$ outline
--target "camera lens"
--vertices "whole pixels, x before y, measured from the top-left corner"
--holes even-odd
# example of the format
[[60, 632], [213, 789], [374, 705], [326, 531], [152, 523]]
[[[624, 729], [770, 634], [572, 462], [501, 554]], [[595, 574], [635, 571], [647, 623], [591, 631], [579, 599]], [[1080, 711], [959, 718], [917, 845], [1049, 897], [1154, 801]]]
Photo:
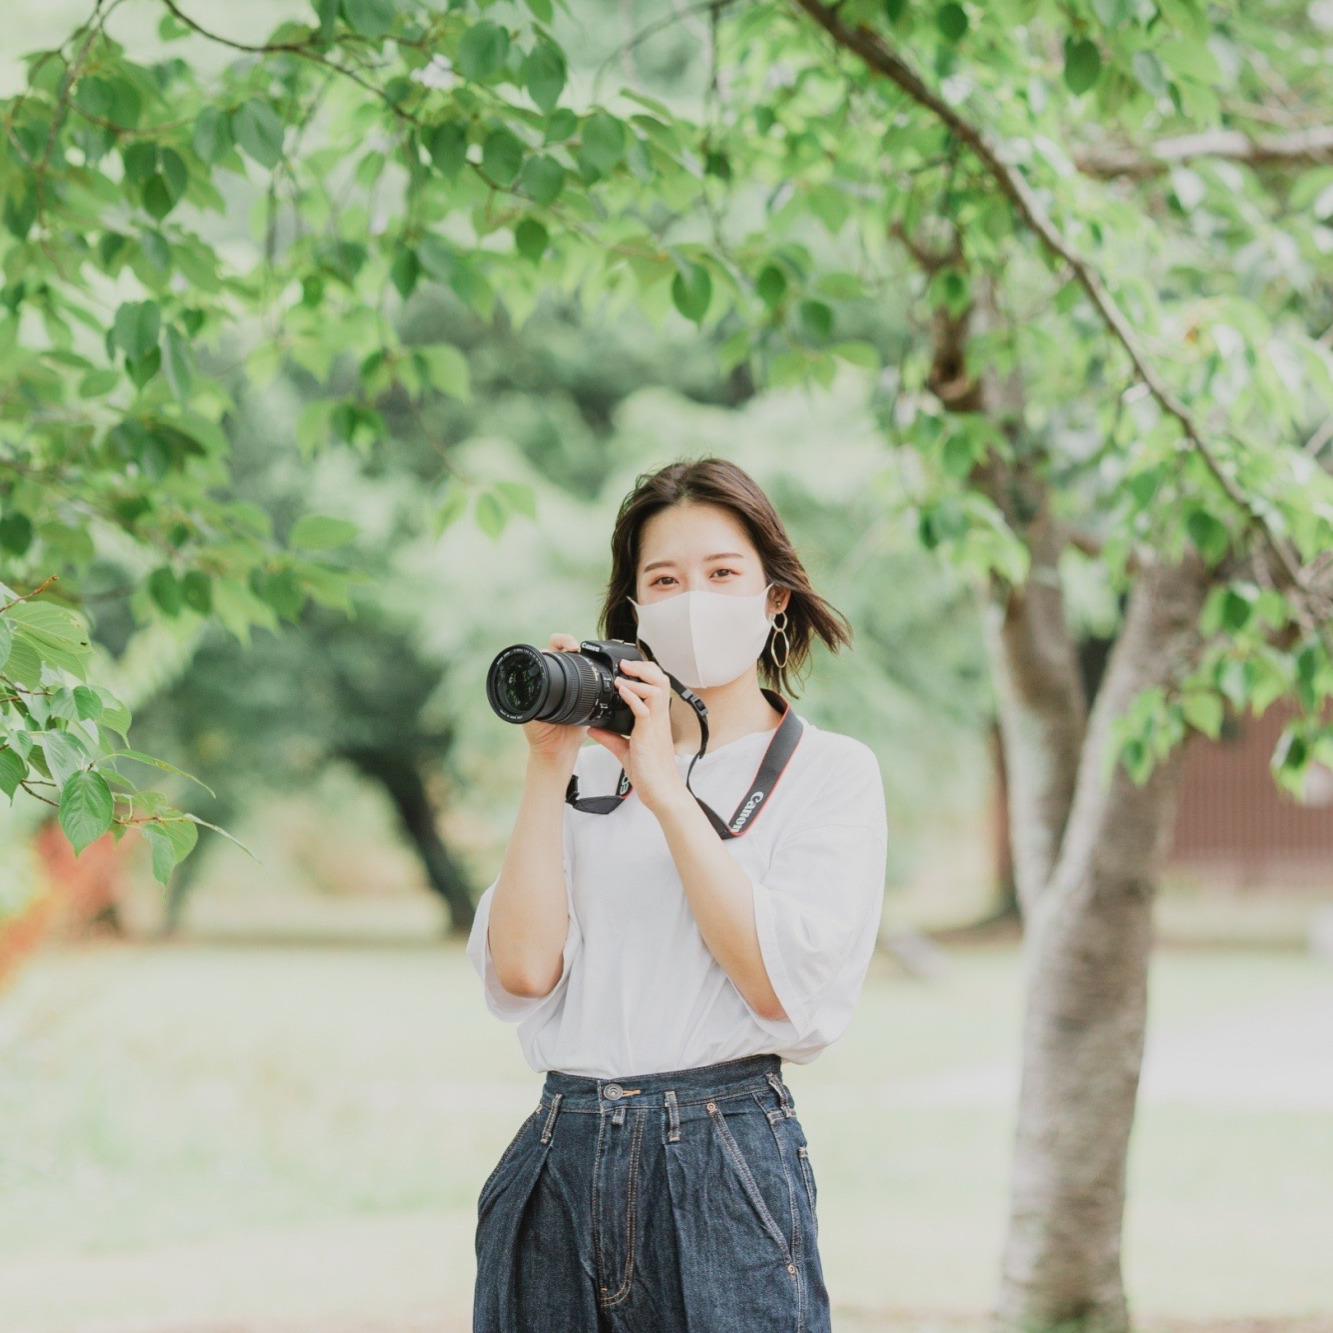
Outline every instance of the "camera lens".
[[514, 712], [526, 712], [539, 703], [545, 688], [546, 674], [539, 658], [534, 655], [517, 653], [510, 656], [497, 673], [496, 686], [497, 692], [507, 708]]
[[582, 726], [588, 723], [598, 711], [599, 682], [605, 673], [583, 653], [542, 651], [529, 644], [517, 644], [502, 650], [493, 661], [487, 675], [486, 686], [488, 701], [495, 712], [506, 721], [521, 723], [537, 719], [564, 725]]

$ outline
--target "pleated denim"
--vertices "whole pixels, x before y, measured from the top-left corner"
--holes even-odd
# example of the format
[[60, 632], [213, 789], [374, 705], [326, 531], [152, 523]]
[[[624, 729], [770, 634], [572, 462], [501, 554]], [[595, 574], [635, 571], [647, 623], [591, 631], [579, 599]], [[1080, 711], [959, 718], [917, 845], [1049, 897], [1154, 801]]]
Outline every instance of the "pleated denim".
[[477, 1208], [473, 1333], [831, 1333], [830, 1307], [817, 1245], [816, 1186], [805, 1136], [777, 1054], [761, 1054], [718, 1064], [611, 1080], [548, 1070], [537, 1108], [524, 1120], [480, 1190]]

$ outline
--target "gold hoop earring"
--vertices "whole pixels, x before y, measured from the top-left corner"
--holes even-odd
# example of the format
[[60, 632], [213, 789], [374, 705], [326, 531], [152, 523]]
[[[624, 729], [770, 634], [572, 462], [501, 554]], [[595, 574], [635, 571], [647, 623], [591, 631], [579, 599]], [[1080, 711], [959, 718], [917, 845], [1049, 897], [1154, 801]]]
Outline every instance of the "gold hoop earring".
[[[786, 667], [789, 656], [789, 641], [786, 631], [788, 619], [785, 609], [777, 614], [782, 618], [782, 623], [778, 625], [778, 616], [774, 620], [774, 628], [773, 643], [770, 647], [770, 656], [774, 666], [779, 670]], [[778, 634], [781, 635], [784, 645], [782, 662], [778, 663], [774, 649]]]

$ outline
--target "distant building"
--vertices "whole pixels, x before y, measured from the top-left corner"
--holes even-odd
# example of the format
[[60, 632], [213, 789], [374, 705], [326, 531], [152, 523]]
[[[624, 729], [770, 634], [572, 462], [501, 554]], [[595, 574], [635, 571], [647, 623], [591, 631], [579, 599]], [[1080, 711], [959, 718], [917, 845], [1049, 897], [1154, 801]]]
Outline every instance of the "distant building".
[[1236, 889], [1282, 885], [1333, 889], [1333, 770], [1316, 764], [1308, 774], [1303, 803], [1278, 787], [1268, 768], [1281, 732], [1294, 711], [1289, 704], [1274, 703], [1261, 716], [1229, 714], [1217, 742], [1195, 735], [1187, 746], [1179, 789], [1168, 868], [1202, 872], [1210, 884]]

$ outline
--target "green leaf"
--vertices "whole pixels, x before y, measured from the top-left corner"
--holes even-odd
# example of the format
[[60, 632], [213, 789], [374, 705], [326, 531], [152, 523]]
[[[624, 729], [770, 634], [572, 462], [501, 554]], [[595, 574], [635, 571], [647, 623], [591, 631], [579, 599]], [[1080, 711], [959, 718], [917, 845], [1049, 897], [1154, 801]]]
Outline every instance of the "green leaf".
[[1234, 633], [1244, 628], [1250, 620], [1253, 607], [1252, 599], [1235, 587], [1229, 587], [1223, 592], [1221, 611], [1221, 620], [1226, 629]]
[[126, 371], [133, 383], [141, 388], [159, 372], [162, 360], [160, 348], [155, 347], [142, 358], [126, 358]]
[[150, 300], [141, 302], [125, 302], [118, 308], [113, 322], [112, 340], [125, 354], [128, 359], [141, 360], [157, 347], [161, 326], [160, 310], [156, 302]]
[[141, 200], [146, 211], [156, 220], [160, 220], [166, 216], [174, 206], [176, 201], [171, 194], [164, 177], [159, 174], [154, 174], [144, 183], [141, 193]]
[[509, 35], [506, 29], [494, 23], [483, 20], [469, 28], [460, 40], [454, 63], [455, 68], [467, 79], [474, 82], [484, 82], [495, 77], [504, 69], [509, 50]]
[[710, 304], [712, 287], [711, 278], [706, 268], [693, 261], [686, 260], [682, 262], [672, 280], [671, 293], [674, 305], [681, 315], [697, 324], [701, 323]]
[[249, 156], [261, 165], [271, 169], [282, 157], [284, 128], [278, 115], [268, 103], [252, 98], [236, 109], [231, 115], [231, 131], [235, 141]]
[[1225, 524], [1203, 509], [1194, 509], [1185, 520], [1187, 533], [1207, 565], [1211, 566], [1225, 554], [1229, 543], [1229, 534]]
[[577, 131], [579, 122], [577, 114], [570, 107], [557, 107], [548, 115], [544, 138], [544, 143], [562, 142], [568, 139]]
[[85, 75], [78, 80], [74, 90], [74, 103], [91, 116], [101, 119], [109, 119], [113, 102], [112, 86], [108, 81], [98, 77]]
[[1216, 694], [1209, 691], [1191, 691], [1183, 694], [1181, 700], [1183, 713], [1189, 724], [1215, 741], [1219, 738], [1224, 714], [1223, 700]]
[[289, 545], [309, 549], [327, 549], [343, 545], [355, 538], [360, 530], [356, 524], [342, 518], [312, 514], [302, 516], [293, 527], [289, 537]]
[[954, 431], [943, 442], [942, 459], [946, 473], [958, 479], [966, 478], [972, 467], [974, 459], [973, 442], [968, 432], [962, 428]]
[[299, 614], [307, 598], [305, 590], [301, 587], [295, 571], [288, 566], [268, 573], [262, 582], [262, 597], [280, 617], [292, 620]]
[[335, 34], [336, 20], [341, 7], [338, 0], [312, 0], [312, 4], [319, 22], [320, 33], [319, 38], [321, 45], [326, 46], [332, 42]]
[[471, 399], [470, 375], [468, 361], [459, 349], [449, 344], [440, 344], [419, 349], [427, 366], [431, 384], [436, 389], [465, 402]]
[[82, 769], [69, 778], [62, 786], [59, 807], [59, 822], [77, 855], [111, 829], [114, 801], [106, 780], [97, 772]]
[[526, 158], [520, 176], [521, 185], [535, 202], [544, 206], [554, 202], [561, 192], [566, 178], [565, 168], [552, 157], [546, 154], [537, 154]]
[[1091, 0], [1091, 7], [1098, 18], [1108, 29], [1115, 30], [1128, 23], [1134, 18], [1135, 0]]
[[545, 226], [534, 218], [524, 218], [517, 226], [514, 233], [516, 248], [521, 255], [535, 263], [541, 259], [549, 242], [549, 235]]
[[1159, 62], [1152, 52], [1144, 50], [1135, 51], [1131, 59], [1131, 69], [1137, 82], [1155, 99], [1168, 96], [1169, 91], [1168, 84]]
[[157, 757], [129, 748], [109, 752], [102, 758], [109, 759], [125, 757], [150, 765], [162, 770], [187, 779], [197, 784], [215, 798], [217, 793], [205, 783], [193, 775], [180, 769]]
[[51, 776], [62, 790], [68, 781], [86, 768], [92, 758], [86, 745], [73, 733], [61, 729], [40, 733], [40, 751]]
[[447, 527], [453, 523], [467, 509], [468, 493], [464, 486], [455, 481], [450, 481], [442, 502], [432, 518], [432, 534], [438, 539]]
[[420, 274], [420, 264], [415, 250], [409, 246], [404, 246], [397, 251], [391, 264], [390, 278], [402, 298], [406, 300], [415, 288]]
[[533, 487], [527, 484], [511, 481], [501, 480], [494, 483], [492, 489], [501, 496], [510, 507], [523, 513], [530, 518], [536, 518], [536, 505]]
[[836, 271], [831, 271], [820, 276], [816, 286], [819, 293], [837, 300], [847, 301], [864, 299], [867, 295], [864, 283], [861, 278], [852, 273]]
[[798, 315], [802, 326], [806, 332], [817, 338], [823, 339], [829, 337], [833, 330], [834, 317], [831, 307], [823, 302], [812, 300], [802, 300], [798, 308]]
[[567, 73], [565, 60], [562, 51], [545, 41], [536, 44], [523, 60], [522, 75], [525, 85], [534, 103], [544, 112], [549, 113], [557, 103], [566, 83]]
[[947, 3], [937, 11], [936, 20], [939, 31], [949, 43], [958, 43], [966, 33], [968, 28], [968, 16], [959, 3]]
[[776, 265], [769, 264], [759, 273], [756, 283], [756, 291], [761, 300], [771, 309], [777, 305], [787, 290], [789, 284], [785, 275]]
[[210, 577], [201, 570], [189, 570], [181, 577], [181, 590], [184, 603], [200, 615], [210, 615], [212, 610], [212, 587]]
[[147, 584], [152, 599], [168, 616], [173, 618], [179, 615], [182, 608], [182, 593], [180, 584], [173, 570], [169, 566], [163, 565], [154, 569], [148, 577]]
[[124, 173], [126, 180], [142, 185], [157, 171], [158, 153], [156, 144], [146, 140], [133, 140], [122, 146], [121, 153]]
[[85, 685], [80, 685], [75, 687], [72, 693], [77, 715], [80, 720], [99, 720], [103, 713], [104, 706], [100, 695], [93, 689]]
[[450, 180], [457, 176], [465, 164], [468, 141], [465, 127], [457, 121], [446, 121], [431, 130], [426, 141], [427, 149], [436, 168]]
[[524, 145], [509, 129], [497, 128], [488, 134], [482, 144], [482, 167], [486, 174], [500, 186], [507, 187], [517, 179], [523, 161]]
[[164, 341], [165, 354], [164, 359], [166, 378], [176, 398], [184, 405], [188, 401], [192, 384], [194, 359], [192, 349], [187, 339], [175, 326], [169, 325], [166, 330]]
[[53, 603], [44, 601], [28, 601], [11, 605], [5, 613], [15, 640], [12, 655], [17, 655], [21, 643], [27, 643], [48, 663], [82, 677], [86, 677], [85, 660], [90, 650], [90, 641], [84, 627], [72, 613]]
[[622, 122], [604, 111], [596, 111], [585, 120], [582, 129], [579, 157], [581, 162], [589, 166], [598, 174], [606, 174], [615, 167], [624, 155], [625, 134]]
[[118, 126], [129, 129], [137, 126], [142, 109], [142, 96], [135, 84], [124, 78], [115, 78], [112, 83], [112, 104], [109, 119]]
[[1096, 83], [1101, 69], [1101, 58], [1099, 49], [1095, 43], [1085, 38], [1076, 40], [1072, 35], [1066, 37], [1064, 45], [1064, 79], [1070, 91], [1077, 95], [1086, 91]]
[[144, 258], [151, 267], [163, 275], [169, 272], [171, 265], [171, 246], [160, 231], [145, 228], [140, 232], [139, 247]]
[[198, 835], [196, 823], [200, 822], [187, 817], [156, 821], [146, 821], [140, 825], [141, 832], [152, 848], [152, 864], [154, 878], [165, 887], [168, 883], [175, 866], [185, 859], [195, 847]]
[[191, 142], [199, 158], [211, 165], [232, 150], [232, 122], [221, 107], [205, 107], [195, 121], [195, 131], [191, 137]]
[[341, 0], [342, 14], [351, 28], [374, 42], [392, 30], [396, 15], [393, 0]]
[[732, 179], [732, 171], [730, 159], [725, 153], [717, 151], [710, 151], [705, 155], [704, 174], [716, 176], [720, 179], [728, 181]]
[[[9, 512], [0, 519], [0, 547], [14, 555], [23, 555], [31, 544], [33, 533], [32, 523], [28, 515], [18, 512]], [[6, 652], [9, 645], [6, 638], [5, 644]]]
[[0, 789], [12, 799], [20, 783], [27, 773], [27, 764], [13, 749], [6, 746], [0, 749]]
[[116, 386], [120, 378], [118, 371], [111, 369], [103, 369], [90, 372], [80, 379], [78, 387], [79, 396], [85, 398], [97, 398], [103, 396]]
[[184, 159], [172, 147], [161, 147], [159, 154], [159, 173], [164, 181], [174, 204], [184, 193], [188, 185], [189, 173]]
[[478, 524], [488, 536], [495, 538], [500, 535], [507, 521], [506, 512], [496, 496], [489, 490], [482, 490], [476, 496], [474, 510]]
[[453, 275], [455, 266], [455, 258], [452, 248], [444, 237], [431, 233], [426, 233], [417, 245], [417, 253], [421, 268], [430, 276], [440, 281], [450, 281]]

